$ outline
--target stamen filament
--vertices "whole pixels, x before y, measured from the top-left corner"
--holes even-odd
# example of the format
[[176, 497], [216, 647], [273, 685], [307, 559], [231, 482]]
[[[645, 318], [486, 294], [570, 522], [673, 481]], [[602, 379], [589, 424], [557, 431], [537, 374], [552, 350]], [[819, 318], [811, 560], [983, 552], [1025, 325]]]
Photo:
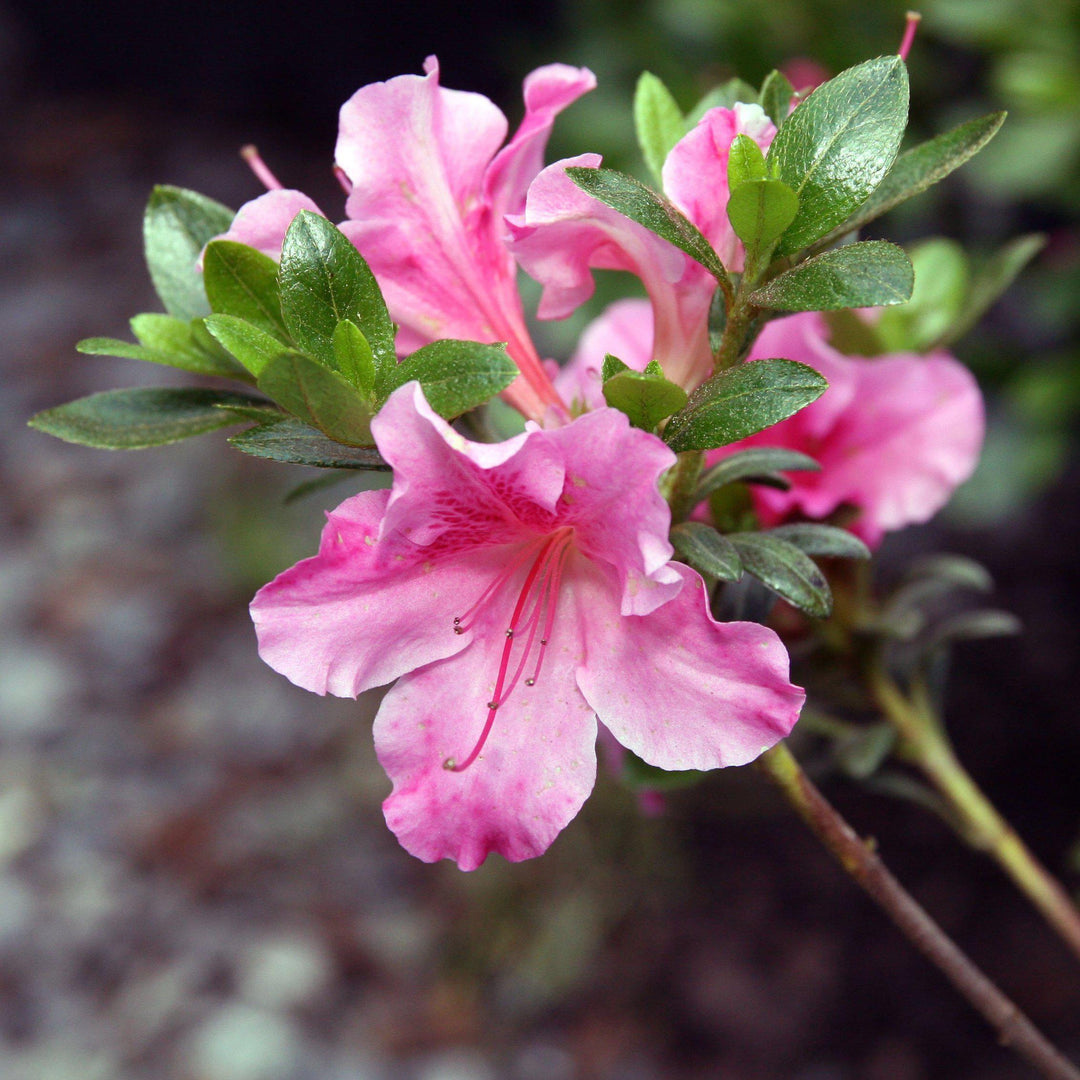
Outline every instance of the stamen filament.
[[255, 145], [249, 144], [241, 148], [240, 153], [255, 175], [264, 185], [269, 190], [278, 190], [284, 188], [281, 183], [261, 158]]
[[909, 11], [906, 14], [906, 22], [904, 35], [898, 53], [899, 57], [906, 62], [912, 46], [918, 26], [921, 20], [921, 15], [919, 12]]

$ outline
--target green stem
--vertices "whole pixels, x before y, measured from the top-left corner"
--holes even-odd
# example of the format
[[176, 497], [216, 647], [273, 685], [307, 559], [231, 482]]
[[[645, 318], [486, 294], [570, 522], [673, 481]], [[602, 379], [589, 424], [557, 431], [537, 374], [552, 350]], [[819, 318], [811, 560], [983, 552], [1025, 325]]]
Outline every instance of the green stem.
[[917, 948], [935, 964], [966, 999], [997, 1031], [1001, 1042], [1012, 1047], [1049, 1080], [1080, 1080], [1080, 1072], [1052, 1045], [1010, 999], [979, 970], [892, 875], [880, 859], [817, 790], [782, 742], [758, 758], [759, 767], [773, 781], [800, 816], [850, 876], [861, 886]]
[[882, 670], [875, 668], [870, 671], [870, 685], [882, 710], [897, 729], [901, 738], [900, 750], [904, 757], [918, 767], [946, 800], [961, 823], [970, 845], [991, 855], [1076, 954], [1080, 958], [1080, 914], [1065, 890], [1027, 847], [1016, 832], [1000, 814], [959, 762], [926, 695], [916, 691], [910, 700]]
[[671, 508], [672, 524], [676, 524], [686, 519], [695, 507], [697, 501], [695, 495], [705, 456], [703, 451], [692, 450], [679, 453], [675, 464], [664, 477], [664, 494]]

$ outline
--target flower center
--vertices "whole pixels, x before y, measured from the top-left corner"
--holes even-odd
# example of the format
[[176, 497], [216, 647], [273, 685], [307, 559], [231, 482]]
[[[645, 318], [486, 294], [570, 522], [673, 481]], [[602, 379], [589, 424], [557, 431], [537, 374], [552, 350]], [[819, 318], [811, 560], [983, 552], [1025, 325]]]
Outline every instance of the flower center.
[[479, 613], [490, 599], [499, 594], [510, 579], [531, 559], [531, 565], [520, 588], [503, 644], [493, 697], [488, 703], [487, 717], [476, 744], [460, 765], [453, 756], [444, 762], [444, 769], [460, 773], [472, 764], [480, 754], [493, 727], [497, 710], [512, 694], [531, 658], [535, 658], [530, 674], [524, 680], [526, 686], [534, 686], [540, 675], [553, 627], [563, 571], [573, 536], [572, 527], [564, 527], [526, 544], [503, 572], [499, 574], [467, 612], [452, 621], [455, 634], [464, 633], [473, 626]]

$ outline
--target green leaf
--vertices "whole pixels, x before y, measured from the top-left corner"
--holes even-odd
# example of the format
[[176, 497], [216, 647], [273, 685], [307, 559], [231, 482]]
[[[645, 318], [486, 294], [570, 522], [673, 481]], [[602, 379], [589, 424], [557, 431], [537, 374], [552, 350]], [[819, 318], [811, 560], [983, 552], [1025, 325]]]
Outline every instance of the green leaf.
[[232, 437], [228, 441], [239, 450], [257, 457], [293, 464], [299, 464], [322, 468], [390, 470], [389, 466], [374, 447], [351, 447], [342, 445], [328, 438], [320, 432], [297, 420], [289, 419], [250, 428]]
[[394, 329], [376, 280], [358, 250], [339, 230], [323, 217], [310, 211], [300, 211], [290, 226], [284, 241], [279, 276], [282, 313], [286, 327], [299, 347], [330, 366], [334, 365], [333, 337], [339, 322], [347, 319], [356, 323], [369, 343], [378, 371], [391, 371], [397, 362], [394, 346]]
[[637, 139], [646, 163], [659, 184], [663, 165], [668, 153], [685, 132], [683, 114], [676, 101], [662, 81], [650, 72], [644, 71], [638, 79], [634, 99], [634, 117]]
[[895, 747], [898, 736], [896, 728], [887, 720], [858, 728], [837, 742], [834, 752], [838, 763], [847, 775], [859, 780], [864, 780], [876, 773]]
[[727, 207], [727, 215], [736, 234], [748, 248], [756, 252], [770, 247], [777, 241], [794, 219], [798, 211], [799, 201], [793, 190], [780, 180], [760, 179], [746, 181], [732, 191]]
[[266, 363], [257, 380], [261, 390], [298, 418], [322, 431], [333, 440], [349, 445], [369, 445], [373, 443], [369, 425], [374, 411], [368, 401], [342, 376], [302, 353], [290, 351], [278, 355]]
[[810, 615], [821, 618], [829, 617], [832, 607], [832, 595], [824, 575], [809, 557], [795, 545], [766, 533], [731, 533], [727, 538], [736, 548], [745, 571], [756, 578], [791, 604]]
[[682, 408], [688, 400], [688, 395], [683, 388], [665, 378], [659, 364], [652, 360], [643, 372], [628, 370], [618, 372], [603, 382], [603, 394], [607, 404], [625, 413], [633, 426], [652, 432], [660, 421]]
[[257, 378], [268, 362], [286, 350], [279, 340], [250, 323], [231, 315], [210, 315], [204, 320], [207, 331], [242, 364], [245, 369]]
[[258, 250], [233, 241], [217, 240], [207, 246], [204, 258], [204, 279], [207, 296], [212, 312], [238, 317], [285, 343], [290, 343], [289, 334], [282, 316], [277, 263]]
[[730, 146], [727, 170], [728, 190], [733, 193], [740, 185], [752, 181], [767, 179], [767, 173], [764, 155], [756, 141], [748, 135], [741, 133], [736, 135]]
[[622, 757], [620, 779], [633, 791], [654, 791], [665, 792], [685, 789], [700, 783], [709, 773], [696, 770], [684, 770], [668, 771], [647, 763], [628, 749]]
[[961, 245], [950, 239], [936, 238], [917, 245], [910, 254], [914, 272], [914, 286], [909, 303], [883, 311], [872, 328], [881, 345], [881, 352], [926, 352], [938, 342], [958, 319], [968, 293], [970, 273], [968, 259]]
[[788, 117], [792, 98], [795, 92], [793, 85], [781, 72], [774, 70], [764, 79], [758, 100], [763, 109], [778, 129]]
[[336, 369], [364, 395], [371, 395], [374, 388], [376, 373], [374, 361], [369, 343], [357, 326], [349, 320], [344, 320], [336, 326], [332, 341]]
[[237, 418], [216, 406], [224, 404], [242, 405], [256, 403], [258, 399], [235, 393], [201, 388], [159, 388], [155, 387], [112, 390], [94, 394], [36, 414], [28, 421], [31, 427], [67, 441], [90, 447], [109, 449], [136, 449], [167, 444], [237, 423]]
[[687, 521], [676, 525], [671, 529], [670, 538], [672, 545], [685, 562], [700, 572], [724, 581], [735, 582], [742, 576], [743, 569], [738, 552], [732, 543], [714, 528], [701, 522]]
[[612, 354], [606, 354], [602, 365], [601, 374], [601, 379], [602, 383], [607, 381], [620, 373], [633, 370], [628, 365]]
[[631, 177], [611, 169], [570, 167], [566, 171], [567, 175], [587, 193], [675, 245], [710, 271], [717, 280], [726, 284], [728, 277], [719, 257], [697, 227], [664, 198]]
[[662, 437], [675, 452], [697, 449], [707, 449], [730, 444], [782, 421], [821, 396], [828, 387], [827, 381], [817, 372], [803, 364], [786, 359], [772, 358], [751, 361], [726, 370], [715, 376], [691, 394], [688, 404], [668, 422]]
[[814, 90], [784, 122], [771, 145], [767, 159], [780, 178], [794, 190], [799, 199], [799, 212], [780, 242], [779, 253], [787, 256], [813, 243], [846, 219], [866, 201], [893, 164], [908, 117], [908, 81], [905, 65], [897, 55], [874, 59], [849, 69]]
[[960, 314], [948, 331], [939, 339], [938, 344], [950, 344], [968, 332], [1009, 287], [1024, 267], [1042, 250], [1046, 243], [1046, 237], [1041, 234], [1028, 234], [1012, 241], [990, 258], [977, 262], [970, 289]]
[[865, 560], [871, 558], [871, 552], [864, 542], [847, 530], [817, 523], [797, 523], [778, 526], [768, 531], [768, 535], [778, 538], [794, 545], [807, 555], [861, 559]]
[[1012, 636], [1022, 633], [1023, 625], [1017, 617], [1009, 612], [993, 609], [983, 609], [955, 614], [937, 624], [929, 634], [922, 650], [928, 653], [944, 645], [963, 640], [975, 640], [1005, 636]]
[[695, 501], [701, 501], [725, 485], [736, 482], [751, 482], [766, 479], [784, 479], [779, 474], [785, 470], [820, 471], [821, 465], [812, 458], [799, 452], [782, 448], [756, 447], [735, 453], [717, 463], [701, 475], [695, 497]]
[[733, 78], [706, 93], [687, 115], [685, 123], [687, 132], [695, 127], [709, 109], [720, 107], [731, 109], [738, 103], [752, 104], [758, 100], [758, 91], [752, 86], [740, 78]]
[[914, 282], [914, 273], [911, 262], [902, 248], [885, 241], [864, 241], [828, 251], [799, 264], [749, 295], [751, 302], [761, 307], [784, 311], [833, 310], [843, 308], [880, 306], [903, 303], [910, 298]]
[[866, 201], [854, 214], [821, 238], [821, 244], [827, 244], [875, 219], [894, 207], [920, 193], [947, 176], [981, 150], [999, 130], [1006, 116], [1006, 112], [997, 112], [962, 124], [899, 155], [892, 168]]
[[419, 381], [430, 406], [441, 416], [450, 419], [484, 403], [507, 387], [519, 373], [516, 364], [507, 354], [503, 344], [483, 344], [476, 342], [447, 339], [433, 342], [421, 348], [397, 364], [393, 375], [393, 382], [385, 394], [411, 380]]
[[133, 318], [130, 323], [139, 343], [101, 337], [85, 339], [77, 343], [76, 348], [80, 353], [130, 359], [173, 367], [202, 375], [246, 379], [248, 374], [229, 357], [210, 352], [199, 345], [192, 324], [160, 313], [144, 313]]
[[235, 213], [217, 202], [190, 190], [168, 186], [154, 187], [145, 212], [143, 224], [145, 256], [153, 284], [168, 313], [184, 321], [210, 314], [202, 278], [196, 266], [201, 250], [213, 237], [228, 231]]

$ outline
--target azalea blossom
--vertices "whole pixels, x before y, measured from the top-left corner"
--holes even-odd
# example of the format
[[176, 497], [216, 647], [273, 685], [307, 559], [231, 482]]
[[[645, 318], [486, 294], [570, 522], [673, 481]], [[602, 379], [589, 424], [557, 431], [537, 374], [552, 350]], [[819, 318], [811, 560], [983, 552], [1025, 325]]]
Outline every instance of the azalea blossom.
[[[819, 313], [803, 313], [768, 322], [751, 349], [748, 360], [779, 356], [802, 362], [823, 374], [830, 387], [819, 399], [790, 418], [747, 439], [709, 453], [710, 463], [750, 446], [779, 446], [801, 451], [819, 460], [821, 471], [792, 471], [789, 491], [753, 485], [755, 508], [763, 524], [770, 527], [795, 514], [821, 520], [845, 505], [859, 511], [849, 528], [874, 547], [885, 533], [928, 520], [976, 468], [986, 423], [978, 384], [968, 369], [943, 349], [926, 354], [898, 353], [872, 358], [846, 357], [828, 344], [827, 324]], [[605, 352], [614, 352], [633, 369], [642, 370], [650, 358], [651, 308], [646, 300], [625, 300], [612, 305], [586, 328], [575, 355], [556, 381], [562, 392], [582, 409], [604, 406], [600, 377]]]
[[524, 434], [499, 444], [470, 443], [432, 412], [415, 382], [396, 390], [371, 425], [379, 450], [395, 471], [392, 489], [359, 493], [329, 515], [318, 552], [261, 589], [251, 606], [263, 659], [302, 688], [349, 697], [395, 680], [375, 719], [375, 749], [394, 786], [383, 807], [388, 824], [408, 850], [426, 861], [453, 857], [463, 869], [476, 868], [493, 850], [514, 861], [540, 854], [575, 815], [595, 782], [597, 719], [627, 748], [664, 770], [707, 769], [748, 762], [789, 733], [805, 695], [788, 681], [788, 657], [773, 631], [753, 623], [716, 623], [709, 614], [703, 583], [694, 570], [670, 560], [669, 512], [656, 483], [675, 457], [659, 438], [631, 427], [622, 412], [603, 408], [550, 431], [530, 424]]
[[[565, 174], [568, 167], [600, 167], [600, 155], [587, 154], [555, 163], [543, 170], [531, 184], [523, 213], [509, 218], [514, 237], [513, 252], [524, 269], [545, 286], [538, 310], [539, 318], [565, 318], [594, 292], [593, 268], [632, 271], [644, 284], [652, 306], [654, 338], [649, 344], [651, 358], [659, 362], [668, 378], [691, 390], [711, 374], [712, 358], [707, 329], [707, 314], [717, 282], [702, 266], [668, 242], [584, 192]], [[726, 216], [728, 194], [727, 167], [731, 144], [737, 134], [747, 134], [767, 151], [776, 129], [759, 106], [738, 104], [732, 109], [714, 108], [670, 151], [662, 170], [664, 193], [702, 231], [719, 255], [727, 270], [741, 271], [745, 252]]]
[[[348, 193], [342, 231], [357, 245], [377, 278], [399, 332], [396, 345], [403, 355], [435, 339], [452, 338], [504, 343], [522, 373], [504, 396], [528, 417], [541, 420], [551, 406], [563, 409], [527, 330], [516, 280], [516, 264], [508, 249], [505, 216], [522, 211], [528, 185], [542, 167], [544, 150], [556, 115], [596, 84], [589, 70], [554, 63], [534, 70], [524, 81], [525, 117], [512, 139], [503, 146], [509, 128], [504, 114], [483, 95], [440, 87], [438, 60], [429, 56], [422, 75], [404, 75], [362, 87], [342, 106], [335, 154], [338, 174]], [[283, 189], [270, 191], [242, 208], [225, 238], [255, 246], [277, 259], [288, 224], [301, 208], [322, 212], [301, 192]]]

